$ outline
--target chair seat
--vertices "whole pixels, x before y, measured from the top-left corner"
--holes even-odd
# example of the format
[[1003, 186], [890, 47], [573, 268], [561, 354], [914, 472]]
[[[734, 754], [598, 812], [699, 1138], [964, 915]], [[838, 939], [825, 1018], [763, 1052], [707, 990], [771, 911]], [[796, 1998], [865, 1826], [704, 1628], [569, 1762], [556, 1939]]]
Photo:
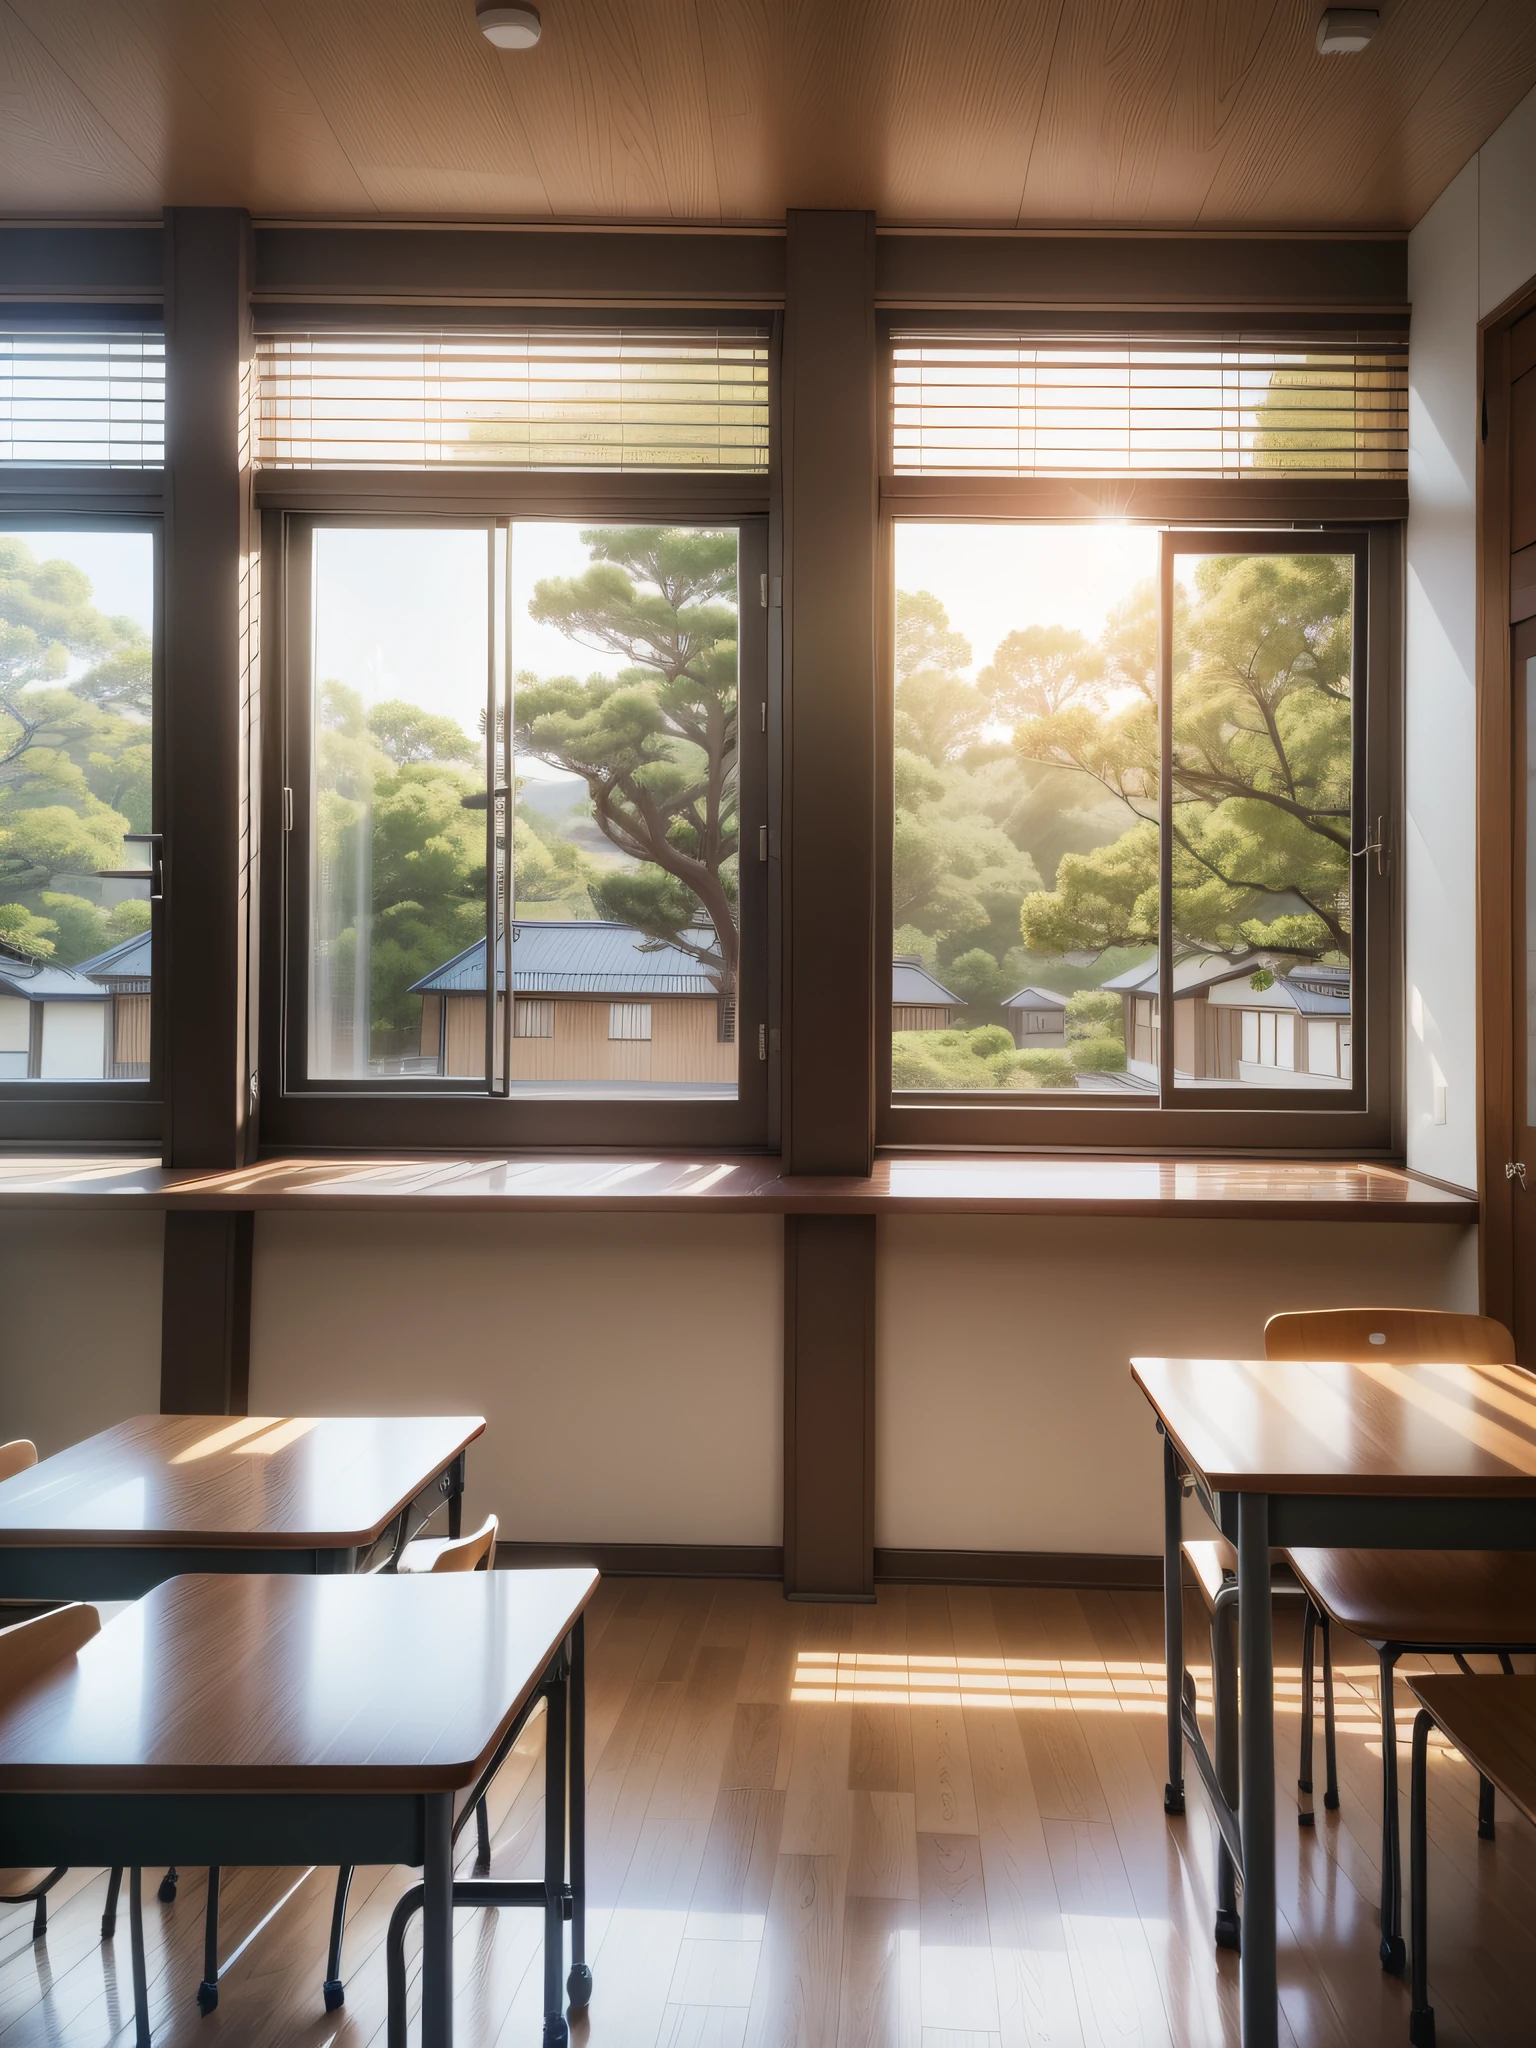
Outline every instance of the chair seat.
[[[1237, 1555], [1235, 1546], [1220, 1536], [1207, 1540], [1186, 1540], [1182, 1546], [1183, 1553], [1195, 1576], [1197, 1585], [1208, 1607], [1212, 1607], [1225, 1582], [1237, 1578]], [[1278, 1594], [1300, 1595], [1302, 1590], [1288, 1562], [1288, 1553], [1278, 1549], [1271, 1552], [1271, 1582], [1273, 1591]]]
[[406, 1545], [395, 1569], [400, 1573], [420, 1574], [433, 1572], [439, 1557], [454, 1539], [444, 1538], [417, 1538]]
[[25, 1901], [53, 1875], [53, 1866], [33, 1868], [0, 1868], [0, 1902], [19, 1903]]
[[1451, 1649], [1485, 1645], [1508, 1648], [1536, 1644], [1536, 1554], [1505, 1552], [1463, 1552], [1296, 1549], [1289, 1553], [1299, 1580], [1332, 1621], [1367, 1640]]

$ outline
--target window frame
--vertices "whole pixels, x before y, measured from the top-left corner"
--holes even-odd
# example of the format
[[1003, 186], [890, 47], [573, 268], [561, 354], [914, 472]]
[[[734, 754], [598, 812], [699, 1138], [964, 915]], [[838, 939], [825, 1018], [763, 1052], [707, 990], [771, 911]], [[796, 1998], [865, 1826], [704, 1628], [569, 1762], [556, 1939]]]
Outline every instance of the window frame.
[[8, 532], [131, 532], [148, 534], [151, 541], [151, 669], [153, 696], [150, 724], [152, 755], [150, 830], [161, 835], [162, 898], [151, 901], [150, 1072], [146, 1079], [52, 1079], [0, 1080], [0, 1147], [56, 1143], [71, 1145], [158, 1146], [163, 1138], [165, 1114], [166, 899], [174, 886], [174, 839], [166, 817], [165, 586], [166, 521], [160, 504], [163, 473], [159, 469], [91, 471], [60, 468], [47, 471], [10, 470], [0, 481], [0, 530]]
[[[263, 641], [262, 839], [268, 851], [262, 913], [260, 999], [261, 1142], [264, 1150], [402, 1147], [425, 1150], [530, 1148], [766, 1150], [775, 1142], [777, 1102], [768, 1060], [748, 1059], [750, 1040], [740, 1047], [737, 1099], [491, 1095], [484, 1081], [437, 1077], [391, 1081], [309, 1080], [303, 1071], [304, 969], [309, 887], [308, 832], [298, 793], [308, 787], [310, 604], [308, 535], [321, 526], [454, 526], [483, 529], [534, 521], [736, 528], [740, 536], [738, 677], [741, 831], [738, 903], [743, 926], [737, 1002], [767, 1042], [777, 1023], [777, 975], [770, 972], [770, 922], [776, 927], [778, 866], [748, 857], [763, 828], [777, 829], [776, 744], [779, 695], [768, 661], [767, 607], [752, 602], [768, 571], [767, 477], [751, 472], [699, 479], [685, 475], [494, 471], [465, 477], [437, 472], [374, 473], [361, 492], [353, 475], [327, 489], [327, 471], [261, 472], [263, 584], [271, 605]], [[286, 830], [284, 789], [293, 789], [293, 830]]]
[[[1173, 1034], [1158, 1032], [1164, 1084], [1157, 1096], [1101, 1108], [1025, 1094], [1005, 1102], [982, 1096], [893, 1095], [891, 1033], [876, 1032], [876, 1142], [890, 1150], [1187, 1152], [1228, 1151], [1251, 1155], [1394, 1156], [1401, 1152], [1402, 935], [1398, 818], [1402, 803], [1402, 522], [1395, 520], [1292, 521], [1265, 514], [1264, 487], [1226, 486], [1231, 518], [1190, 521], [1178, 486], [1167, 493], [1168, 511], [1159, 518], [1154, 487], [1140, 483], [1133, 522], [1161, 530], [1164, 586], [1176, 552], [1355, 552], [1356, 678], [1355, 825], [1381, 815], [1388, 853], [1379, 877], [1372, 861], [1356, 899], [1352, 1080], [1347, 1103], [1319, 1109], [1316, 1090], [1292, 1090], [1293, 1103], [1259, 1109], [1248, 1090], [1182, 1090], [1170, 1100]], [[979, 502], [966, 494], [967, 479], [938, 478], [930, 509], [909, 477], [898, 492], [882, 493], [880, 548], [881, 631], [876, 916], [882, 949], [890, 944], [893, 836], [895, 533], [897, 522], [1040, 525], [1090, 523], [1111, 514], [1112, 500], [1088, 505], [1069, 479], [1044, 492], [1034, 479], [1014, 498], [991, 483]], [[1162, 838], [1163, 892], [1167, 900], [1172, 847], [1165, 827]], [[1161, 980], [1167, 980], [1172, 933], [1160, 940]], [[1164, 775], [1162, 804], [1165, 814], [1172, 794]]]

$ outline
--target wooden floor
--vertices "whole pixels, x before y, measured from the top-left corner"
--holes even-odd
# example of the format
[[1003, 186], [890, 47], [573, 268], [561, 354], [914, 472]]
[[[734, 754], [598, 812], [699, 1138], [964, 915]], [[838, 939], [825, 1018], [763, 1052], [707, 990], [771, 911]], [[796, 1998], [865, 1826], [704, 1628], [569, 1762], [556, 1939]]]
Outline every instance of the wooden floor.
[[[888, 1587], [873, 1607], [787, 1605], [773, 1586], [745, 1583], [608, 1581], [589, 1621], [593, 2007], [572, 2038], [593, 2048], [1081, 2048], [1237, 2044], [1237, 1962], [1210, 1942], [1214, 1830], [1197, 1785], [1183, 1821], [1164, 1821], [1160, 1602], [1150, 1595]], [[204, 1879], [189, 1871], [174, 1906], [145, 1906], [155, 2038], [167, 2048], [250, 2048], [270, 2043], [352, 2048], [384, 2041], [383, 1930], [405, 1872], [359, 1871], [347, 1937], [347, 2006], [328, 2018], [320, 2002], [332, 1872], [226, 1871], [221, 2007], [206, 2021], [196, 2011]], [[1282, 1621], [1276, 1659], [1288, 1708], [1280, 1717], [1283, 2039], [1312, 2048], [1407, 2042], [1408, 1992], [1375, 1961], [1379, 1756], [1371, 1653], [1346, 1639], [1339, 1647], [1342, 1811], [1303, 1834], [1292, 1818], [1299, 1644]], [[1431, 1768], [1431, 1987], [1443, 2048], [1495, 2048], [1536, 2039], [1536, 1834], [1502, 1810], [1497, 1843], [1477, 1842], [1475, 1781], [1463, 1762], [1442, 1750]], [[59, 1888], [46, 1945], [30, 1942], [30, 1908], [0, 1908], [0, 2048], [131, 2041], [126, 1915], [115, 1945], [99, 1943], [104, 1875], [76, 1871]], [[456, 1922], [457, 2040], [470, 2048], [539, 2042], [539, 1916], [463, 1911]], [[536, 1721], [492, 1795], [498, 1873], [538, 1873], [542, 1733]]]

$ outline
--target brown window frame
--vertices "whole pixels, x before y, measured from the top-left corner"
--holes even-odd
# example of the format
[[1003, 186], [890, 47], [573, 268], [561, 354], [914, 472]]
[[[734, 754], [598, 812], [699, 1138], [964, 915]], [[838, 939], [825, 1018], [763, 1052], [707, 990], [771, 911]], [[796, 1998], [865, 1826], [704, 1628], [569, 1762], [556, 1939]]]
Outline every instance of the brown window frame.
[[[1403, 1009], [1401, 872], [1396, 829], [1402, 806], [1402, 687], [1403, 529], [1401, 519], [1350, 519], [1347, 506], [1366, 495], [1345, 485], [1318, 493], [1322, 512], [1334, 501], [1337, 516], [1305, 522], [1276, 511], [1268, 486], [1246, 482], [1199, 490], [1197, 507], [1187, 485], [1136, 482], [1133, 521], [1162, 530], [1165, 589], [1174, 551], [1355, 552], [1356, 558], [1357, 702], [1354, 815], [1356, 823], [1382, 816], [1387, 852], [1379, 877], [1372, 860], [1356, 894], [1353, 1084], [1336, 1108], [1318, 1109], [1314, 1090], [1304, 1106], [1256, 1109], [1250, 1090], [1199, 1090], [1199, 1103], [1171, 1100], [1173, 1034], [1161, 1033], [1159, 1096], [1103, 1108], [1030, 1096], [1000, 1103], [992, 1096], [892, 1095], [890, 1032], [881, 1029], [876, 1043], [876, 1139], [886, 1149], [1169, 1152], [1238, 1151], [1251, 1155], [1394, 1156], [1400, 1154]], [[894, 535], [897, 521], [1055, 525], [1117, 515], [1114, 483], [1024, 480], [1012, 490], [993, 479], [901, 478], [881, 493], [881, 627], [876, 922], [882, 948], [889, 946], [894, 819]], [[1170, 888], [1171, 844], [1165, 821], [1162, 842], [1164, 902]], [[1160, 981], [1168, 980], [1172, 942], [1164, 916]], [[1172, 788], [1162, 777], [1165, 814]], [[1226, 517], [1212, 517], [1225, 497]]]
[[[767, 1150], [777, 1138], [778, 1079], [769, 1062], [745, 1057], [777, 1024], [778, 981], [770, 945], [777, 926], [778, 866], [750, 857], [770, 819], [777, 830], [779, 689], [769, 666], [768, 609], [755, 601], [769, 570], [768, 477], [754, 474], [568, 473], [315, 472], [264, 471], [258, 481], [268, 630], [263, 637], [262, 837], [266, 852], [262, 913], [260, 999], [263, 1149], [505, 1150], [518, 1148]], [[441, 1077], [396, 1081], [310, 1081], [304, 1071], [302, 978], [308, 905], [308, 820], [296, 793], [287, 831], [284, 791], [308, 788], [309, 652], [308, 536], [320, 525], [460, 526], [479, 529], [537, 520], [736, 527], [740, 535], [738, 680], [742, 827], [739, 896], [743, 936], [737, 1013], [747, 1018], [735, 1100], [496, 1096], [480, 1081]]]

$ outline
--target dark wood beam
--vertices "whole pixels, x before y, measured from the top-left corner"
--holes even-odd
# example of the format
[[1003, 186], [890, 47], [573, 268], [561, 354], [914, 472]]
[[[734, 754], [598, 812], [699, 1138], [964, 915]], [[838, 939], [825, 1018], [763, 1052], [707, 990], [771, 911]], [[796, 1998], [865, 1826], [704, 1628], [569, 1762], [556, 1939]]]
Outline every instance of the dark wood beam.
[[784, 1582], [790, 1598], [864, 1600], [874, 1597], [874, 1528], [875, 1218], [791, 1215], [785, 1218], [785, 1347]]
[[248, 1409], [253, 1212], [228, 1213], [190, 1212], [167, 1215], [164, 1251], [160, 1407], [162, 1413], [243, 1414]]

